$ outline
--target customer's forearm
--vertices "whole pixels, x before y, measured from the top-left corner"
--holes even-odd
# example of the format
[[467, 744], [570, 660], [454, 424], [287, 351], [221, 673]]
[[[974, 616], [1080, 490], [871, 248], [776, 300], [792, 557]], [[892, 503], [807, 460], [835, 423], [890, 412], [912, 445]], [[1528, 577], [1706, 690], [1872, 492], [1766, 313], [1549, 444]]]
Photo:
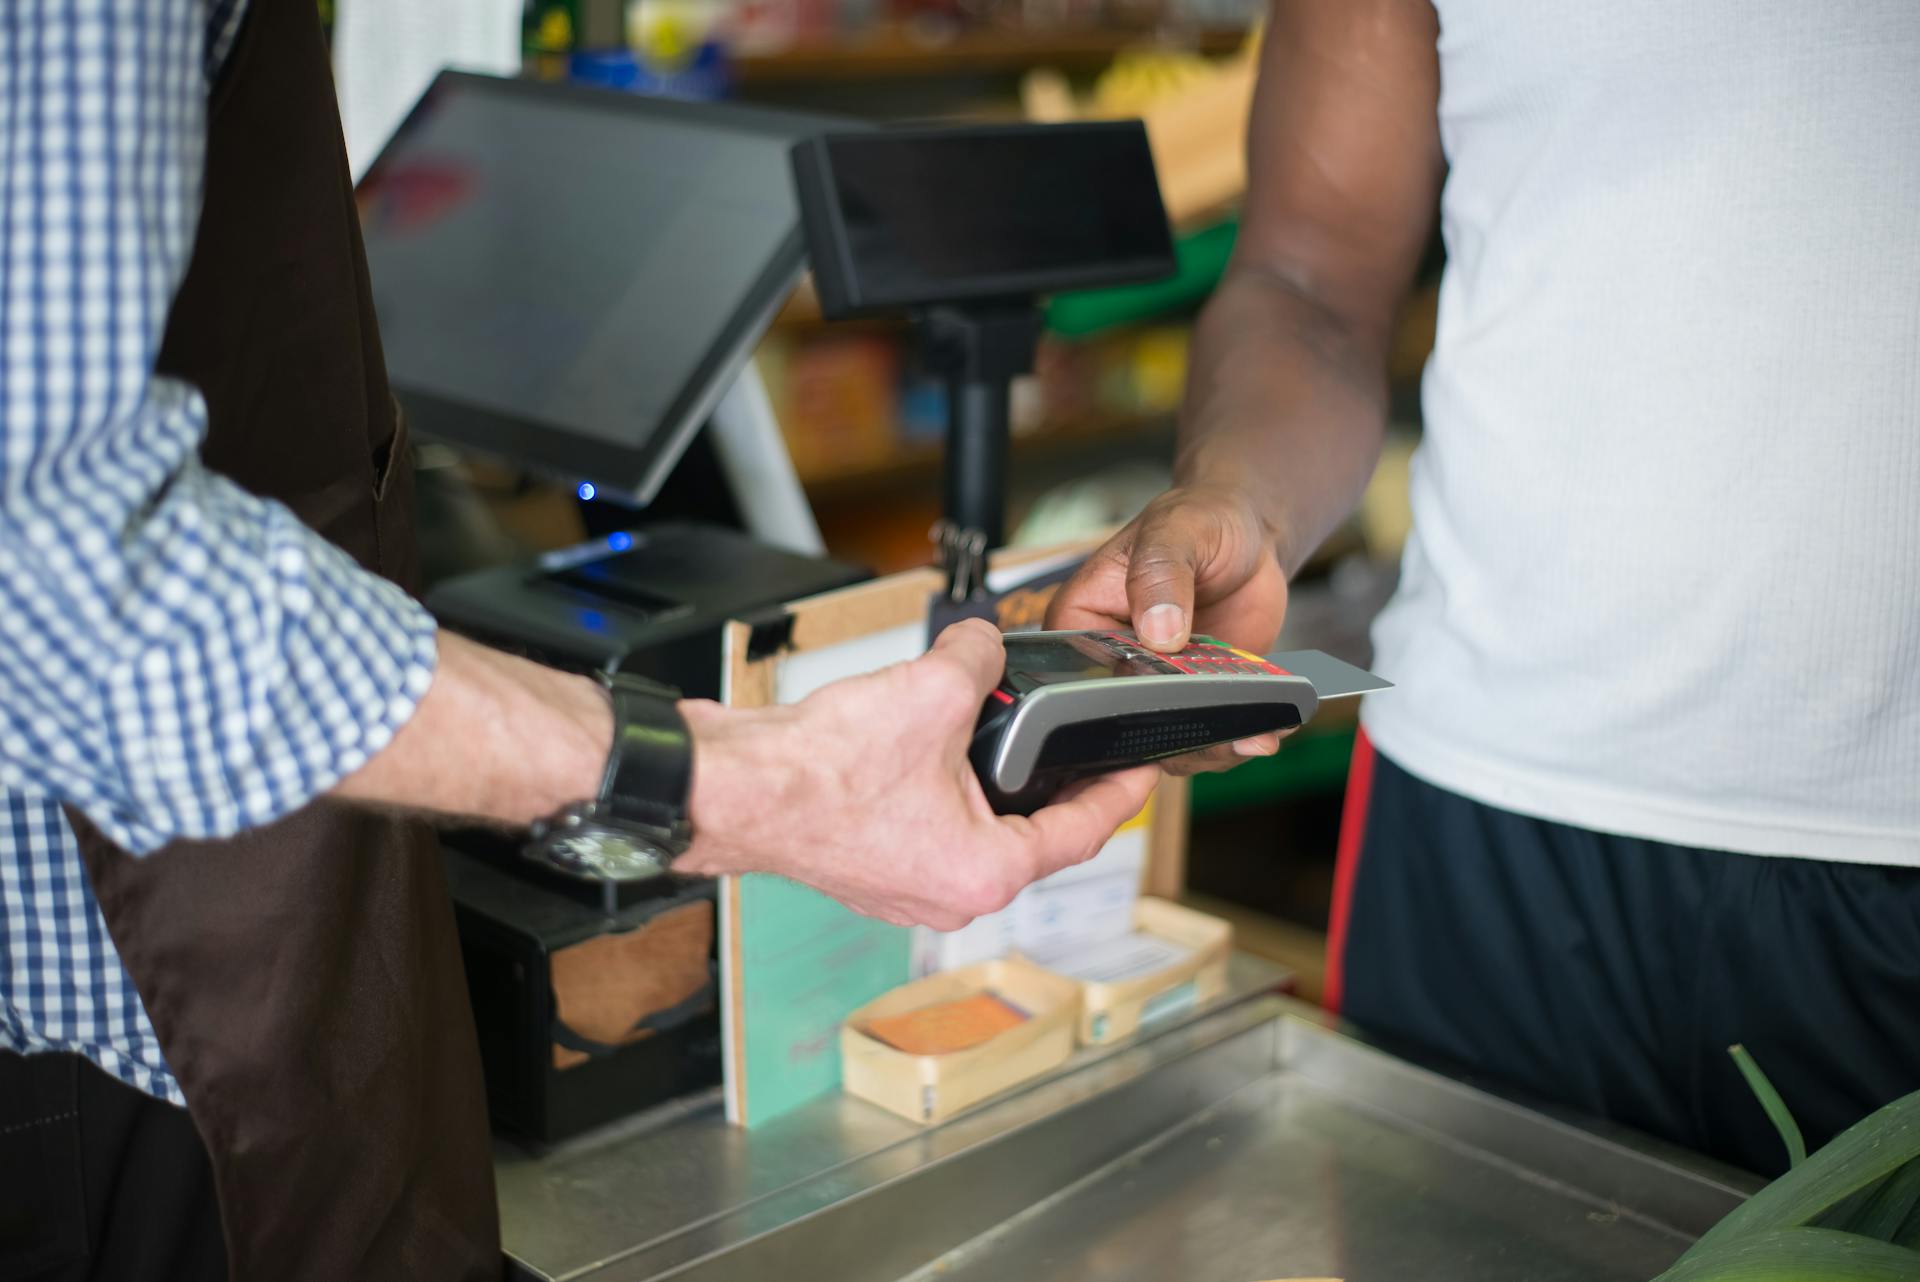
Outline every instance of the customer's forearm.
[[1242, 268], [1232, 271], [1203, 314], [1196, 329], [1186, 408], [1181, 425], [1175, 479], [1179, 485], [1247, 493], [1271, 529], [1283, 570], [1294, 573], [1354, 507], [1377, 461], [1386, 419], [1385, 337], [1343, 317], [1339, 311], [1279, 276]]
[[609, 697], [592, 679], [561, 672], [493, 650], [443, 631], [439, 636], [439, 659], [432, 686], [389, 745], [332, 790], [335, 797], [511, 825], [523, 825], [596, 793], [613, 738]]

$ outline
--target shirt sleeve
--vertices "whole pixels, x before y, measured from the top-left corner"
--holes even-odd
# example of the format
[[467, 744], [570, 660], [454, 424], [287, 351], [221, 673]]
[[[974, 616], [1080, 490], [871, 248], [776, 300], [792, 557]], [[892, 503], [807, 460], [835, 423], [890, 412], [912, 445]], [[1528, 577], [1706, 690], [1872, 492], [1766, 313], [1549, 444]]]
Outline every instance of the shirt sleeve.
[[73, 803], [127, 849], [145, 853], [175, 837], [221, 837], [277, 818], [331, 787], [387, 744], [432, 682], [436, 629], [422, 606], [314, 534], [283, 506], [251, 496], [198, 462], [207, 409], [195, 388], [153, 373], [158, 344], [193, 244], [204, 169], [209, 60], [232, 32], [224, 0], [13, 0], [0, 6], [0, 522], [0, 785]]

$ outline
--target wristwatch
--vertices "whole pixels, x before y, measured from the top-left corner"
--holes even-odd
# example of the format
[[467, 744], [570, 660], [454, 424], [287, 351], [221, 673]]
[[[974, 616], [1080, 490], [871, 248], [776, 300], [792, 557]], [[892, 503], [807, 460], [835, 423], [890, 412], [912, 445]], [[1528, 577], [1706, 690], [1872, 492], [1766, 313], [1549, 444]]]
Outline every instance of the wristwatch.
[[692, 834], [688, 814], [692, 767], [692, 739], [678, 708], [679, 691], [630, 674], [599, 675], [611, 693], [614, 728], [612, 747], [598, 793], [534, 824], [523, 854], [583, 880], [603, 882], [637, 881], [665, 874], [690, 843]]

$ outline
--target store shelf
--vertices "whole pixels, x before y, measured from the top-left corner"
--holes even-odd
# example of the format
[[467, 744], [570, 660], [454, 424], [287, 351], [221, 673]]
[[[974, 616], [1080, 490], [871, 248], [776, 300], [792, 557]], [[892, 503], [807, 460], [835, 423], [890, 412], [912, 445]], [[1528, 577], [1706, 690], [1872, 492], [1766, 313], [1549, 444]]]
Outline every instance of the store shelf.
[[831, 469], [810, 468], [801, 470], [800, 481], [815, 501], [831, 500], [845, 493], [882, 489], [937, 473], [943, 449], [939, 442], [902, 443], [890, 456], [882, 460], [866, 461]]
[[[1165, 415], [1142, 415], [1066, 421], [1013, 437], [1012, 447], [1015, 466], [1025, 467], [1094, 449], [1109, 451], [1127, 446], [1171, 441], [1171, 419]], [[902, 445], [893, 455], [881, 461], [862, 463], [840, 469], [803, 471], [800, 479], [815, 503], [829, 503], [938, 481], [944, 456], [944, 442], [937, 440]]]
[[[1152, 31], [1075, 30], [1029, 31], [987, 29], [963, 32], [943, 38], [916, 34], [900, 28], [884, 28], [874, 34], [801, 45], [777, 52], [738, 55], [733, 64], [736, 80], [745, 88], [810, 81], [874, 80], [1018, 73], [1038, 66], [1070, 72], [1098, 71], [1124, 50], [1161, 41]], [[1164, 41], [1207, 54], [1226, 54], [1239, 48], [1247, 35], [1243, 28], [1200, 31], [1185, 39]]]

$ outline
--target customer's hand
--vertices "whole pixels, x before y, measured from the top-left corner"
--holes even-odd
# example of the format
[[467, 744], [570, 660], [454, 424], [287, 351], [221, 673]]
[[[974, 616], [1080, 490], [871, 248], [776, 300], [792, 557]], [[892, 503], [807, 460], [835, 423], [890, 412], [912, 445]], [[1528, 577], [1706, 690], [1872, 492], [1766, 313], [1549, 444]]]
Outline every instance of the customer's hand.
[[1005, 906], [1027, 883], [1095, 855], [1114, 830], [1142, 807], [1159, 772], [1148, 766], [1084, 782], [1030, 817], [993, 815], [967, 759], [967, 749], [981, 706], [1003, 673], [1005, 658], [999, 633], [991, 624], [972, 619], [945, 630], [927, 656], [826, 687], [798, 704], [752, 710], [730, 709], [699, 700], [682, 705], [695, 740], [692, 846], [677, 866], [698, 875], [770, 871], [814, 887], [865, 914], [893, 922], [952, 929]]
[[[1058, 593], [1048, 613], [1047, 627], [1062, 629], [1130, 629], [1152, 648], [1169, 652], [1182, 648], [1194, 633], [1212, 636], [1255, 653], [1265, 653], [1277, 639], [1286, 609], [1288, 588], [1273, 535], [1248, 497], [1227, 488], [1180, 487], [1164, 493], [1089, 558], [1085, 565]], [[1268, 734], [1161, 764], [1173, 773], [1229, 768], [1249, 757], [1275, 752], [1280, 735]]]

